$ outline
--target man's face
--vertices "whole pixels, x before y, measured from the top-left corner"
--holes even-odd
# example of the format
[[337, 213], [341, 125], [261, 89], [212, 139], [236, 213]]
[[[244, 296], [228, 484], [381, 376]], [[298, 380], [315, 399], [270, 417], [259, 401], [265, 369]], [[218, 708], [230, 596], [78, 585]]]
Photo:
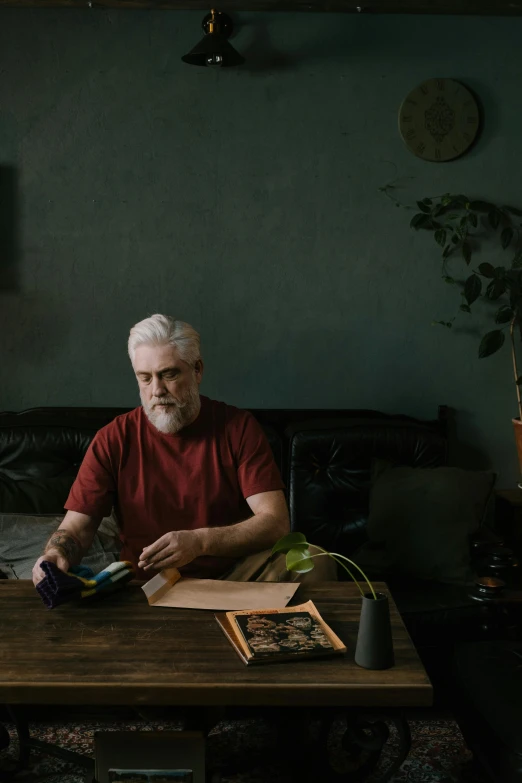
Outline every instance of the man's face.
[[202, 376], [203, 366], [200, 359], [194, 367], [182, 360], [176, 348], [168, 345], [157, 346], [141, 345], [135, 351], [133, 368], [138, 381], [141, 399], [145, 413], [154, 426], [162, 432], [174, 434], [193, 421], [200, 411], [199, 386]]

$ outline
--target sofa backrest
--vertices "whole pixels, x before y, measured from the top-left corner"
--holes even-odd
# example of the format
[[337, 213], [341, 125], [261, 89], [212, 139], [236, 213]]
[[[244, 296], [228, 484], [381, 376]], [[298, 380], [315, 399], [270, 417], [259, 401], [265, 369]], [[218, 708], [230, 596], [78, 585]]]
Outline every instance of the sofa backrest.
[[424, 422], [408, 417], [386, 415], [367, 410], [350, 417], [339, 417], [336, 421], [313, 420], [296, 423], [287, 428], [285, 435], [289, 445], [289, 461], [287, 493], [292, 529], [305, 533], [310, 541], [330, 550], [349, 555], [367, 539], [366, 530], [373, 463], [377, 459], [418, 468], [432, 468], [447, 463], [447, 444], [444, 421]]
[[[317, 543], [328, 547], [339, 544], [343, 551], [351, 551], [364, 536], [372, 460], [377, 456], [421, 467], [432, 467], [446, 461], [445, 408], [440, 407], [438, 420], [422, 421], [404, 416], [395, 416], [368, 410], [316, 410], [250, 409], [263, 426], [286, 485], [292, 528], [309, 533]], [[67, 496], [88, 446], [98, 429], [129, 408], [37, 408], [24, 411], [0, 413], [0, 513], [61, 514]]]
[[14, 413], [8, 412], [0, 414], [0, 513], [15, 513], [61, 514], [67, 496], [89, 444], [97, 431], [115, 417], [129, 409], [113, 408], [109, 409], [39, 408]]

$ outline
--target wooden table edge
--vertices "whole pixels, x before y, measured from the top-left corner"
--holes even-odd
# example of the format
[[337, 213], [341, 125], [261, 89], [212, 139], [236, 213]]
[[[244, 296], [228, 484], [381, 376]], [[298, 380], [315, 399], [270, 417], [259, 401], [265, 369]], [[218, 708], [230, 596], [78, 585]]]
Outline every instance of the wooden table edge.
[[0, 683], [0, 703], [13, 704], [70, 704], [141, 705], [200, 706], [298, 706], [351, 707], [412, 707], [431, 706], [433, 702], [433, 689], [430, 682], [415, 684], [382, 686], [384, 685], [352, 684], [343, 689], [339, 684], [303, 687], [302, 683], [273, 686], [261, 683], [234, 686], [217, 684], [198, 686], [193, 685], [166, 687], [164, 683], [131, 686], [126, 685], [124, 694], [120, 687], [103, 685], [77, 685], [73, 688], [67, 684], [42, 684], [25, 683], [21, 685]]

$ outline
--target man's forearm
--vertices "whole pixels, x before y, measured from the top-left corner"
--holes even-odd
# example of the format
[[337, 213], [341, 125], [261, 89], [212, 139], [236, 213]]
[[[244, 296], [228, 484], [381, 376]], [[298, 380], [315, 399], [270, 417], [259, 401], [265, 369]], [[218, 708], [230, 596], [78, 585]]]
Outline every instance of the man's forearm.
[[221, 557], [242, 557], [262, 550], [271, 548], [279, 538], [285, 535], [289, 532], [288, 520], [268, 513], [259, 513], [244, 521], [228, 526], [203, 528], [195, 531], [200, 539], [203, 555], [209, 555]]
[[81, 547], [80, 542], [65, 529], [59, 529], [52, 534], [44, 549], [44, 554], [50, 550], [58, 550], [68, 562], [72, 565], [78, 564], [81, 560], [83, 556], [83, 547]]
[[91, 545], [99, 523], [99, 521], [82, 514], [68, 511], [66, 515], [59, 527], [51, 536], [45, 547], [44, 553], [51, 549], [58, 550], [68, 561], [72, 565], [79, 564]]

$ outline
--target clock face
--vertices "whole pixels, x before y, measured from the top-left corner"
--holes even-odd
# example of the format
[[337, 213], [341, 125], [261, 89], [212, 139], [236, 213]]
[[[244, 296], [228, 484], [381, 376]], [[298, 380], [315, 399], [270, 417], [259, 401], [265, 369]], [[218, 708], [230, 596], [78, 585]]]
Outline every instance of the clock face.
[[399, 131], [408, 149], [417, 156], [429, 161], [440, 162], [452, 160], [463, 154], [473, 143], [479, 128], [479, 110], [475, 99], [468, 89], [458, 82], [450, 79], [432, 79], [424, 82], [413, 90], [404, 100], [399, 111]]

